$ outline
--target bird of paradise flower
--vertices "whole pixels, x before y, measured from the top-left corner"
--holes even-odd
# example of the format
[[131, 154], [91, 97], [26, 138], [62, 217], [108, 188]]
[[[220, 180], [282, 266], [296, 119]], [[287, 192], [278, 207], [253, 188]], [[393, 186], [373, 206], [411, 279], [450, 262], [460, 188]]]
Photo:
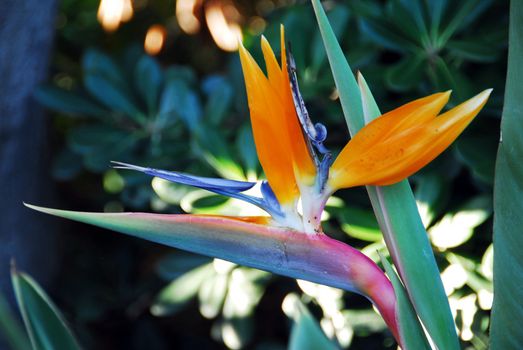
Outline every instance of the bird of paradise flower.
[[[312, 124], [299, 91], [294, 62], [285, 47], [283, 26], [281, 32], [281, 66], [266, 39], [262, 37], [261, 44], [267, 72], [267, 77], [252, 57], [242, 45], [239, 51], [244, 77], [256, 150], [267, 180], [261, 183], [261, 198], [245, 194], [256, 183], [203, 177], [115, 162], [115, 168], [135, 170], [170, 181], [197, 187], [254, 204], [267, 212], [268, 216], [242, 217], [207, 215], [180, 215], [137, 213], [87, 213], [28, 206], [42, 212], [103, 227], [163, 244], [296, 278], [307, 280], [360, 293], [372, 301], [399, 342], [396, 299], [391, 283], [376, 264], [359, 251], [343, 243], [330, 238], [322, 231], [320, 218], [328, 198], [339, 189], [367, 185], [386, 186], [403, 180], [423, 167], [445, 150], [477, 115], [486, 102], [491, 90], [487, 90], [438, 116], [449, 99], [450, 92], [437, 93], [406, 104], [377, 118], [368, 124], [350, 140], [335, 159], [323, 144], [327, 136], [326, 128], [320, 123]], [[297, 208], [301, 198], [301, 213]]]

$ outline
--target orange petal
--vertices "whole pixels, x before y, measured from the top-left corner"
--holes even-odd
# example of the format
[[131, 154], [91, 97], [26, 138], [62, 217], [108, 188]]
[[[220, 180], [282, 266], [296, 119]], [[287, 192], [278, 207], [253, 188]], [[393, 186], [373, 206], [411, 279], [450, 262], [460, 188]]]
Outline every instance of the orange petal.
[[287, 64], [284, 37], [284, 29], [281, 25], [281, 52], [282, 66], [280, 68], [273, 51], [265, 37], [262, 37], [262, 49], [268, 74], [269, 81], [277, 93], [283, 107], [284, 113], [280, 120], [274, 122], [279, 122], [281, 128], [286, 128], [288, 144], [287, 150], [290, 150], [296, 179], [299, 182], [311, 183], [314, 179], [316, 169], [302, 132], [296, 112], [291, 91], [289, 78], [287, 70]]
[[[394, 127], [394, 134], [388, 135], [385, 139], [377, 140], [373, 145], [367, 144], [367, 149], [361, 148], [359, 152], [351, 152], [350, 157], [346, 157], [342, 167], [333, 168], [328, 184], [334, 189], [365, 185], [377, 185], [382, 186], [396, 183], [406, 178], [419, 170], [448, 148], [452, 143], [479, 112], [486, 102], [492, 90], [486, 90], [438, 117], [431, 119], [426, 118], [423, 124], [405, 123], [401, 129]], [[351, 141], [346, 147], [350, 147]]]
[[358, 132], [343, 149], [335, 161], [332, 167], [333, 171], [343, 167], [360, 154], [368, 149], [373, 147], [381, 141], [387, 138], [400, 130], [404, 130], [417, 125], [421, 125], [434, 118], [435, 118], [448, 101], [450, 95], [450, 91], [442, 93], [438, 93], [413, 101], [391, 111], [373, 120]]
[[258, 156], [267, 178], [276, 196], [281, 204], [289, 203], [297, 199], [299, 195], [294, 177], [293, 166], [288, 137], [284, 121], [285, 111], [278, 93], [272, 86], [250, 54], [246, 51], [244, 47], [240, 45], [240, 55], [248, 99], [252, 128]]

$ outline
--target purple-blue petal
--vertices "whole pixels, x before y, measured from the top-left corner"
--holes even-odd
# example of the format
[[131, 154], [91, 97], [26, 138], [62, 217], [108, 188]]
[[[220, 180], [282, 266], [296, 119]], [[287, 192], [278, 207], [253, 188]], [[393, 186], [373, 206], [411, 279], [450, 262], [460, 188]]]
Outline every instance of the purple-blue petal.
[[139, 171], [148, 175], [158, 177], [169, 181], [192, 186], [207, 190], [217, 194], [223, 195], [245, 201], [261, 208], [274, 217], [281, 217], [285, 215], [282, 212], [279, 204], [272, 190], [268, 184], [262, 185], [262, 192], [263, 198], [256, 197], [241, 193], [253, 187], [257, 183], [214, 178], [200, 177], [182, 173], [162, 170], [138, 166], [126, 163], [118, 162], [113, 161], [114, 167], [120, 169], [125, 169]]
[[170, 181], [209, 190], [217, 189], [229, 192], [242, 192], [248, 190], [254, 186], [256, 182], [251, 182], [214, 178], [196, 176], [178, 172], [167, 171], [163, 170], [145, 167], [142, 167], [130, 164], [119, 162], [112, 162], [115, 168], [134, 170], [142, 172], [146, 174], [164, 179]]

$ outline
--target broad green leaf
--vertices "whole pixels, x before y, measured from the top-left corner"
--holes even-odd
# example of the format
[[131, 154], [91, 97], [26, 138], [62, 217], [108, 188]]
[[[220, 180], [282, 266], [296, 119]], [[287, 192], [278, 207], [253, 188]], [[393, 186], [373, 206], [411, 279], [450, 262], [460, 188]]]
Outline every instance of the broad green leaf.
[[152, 314], [156, 316], [165, 316], [174, 314], [180, 310], [192, 299], [196, 297], [203, 283], [208, 279], [214, 275], [214, 270], [211, 263], [208, 263], [192, 270], [180, 276], [160, 291], [150, 309]]
[[484, 253], [481, 262], [479, 271], [480, 271], [483, 276], [487, 279], [491, 281], [493, 280], [493, 262], [494, 258], [493, 253], [493, 244], [490, 244]]
[[378, 44], [386, 48], [400, 53], [409, 52], [415, 52], [419, 47], [414, 43], [392, 28], [384, 24], [380, 20], [371, 18], [360, 19], [360, 25], [363, 35], [364, 35]]
[[482, 118], [476, 121], [457, 141], [455, 149], [458, 156], [462, 161], [472, 172], [472, 174], [486, 184], [493, 185], [494, 181], [495, 161], [497, 149], [499, 141], [499, 120], [496, 118]]
[[466, 0], [464, 1], [456, 2], [458, 8], [453, 11], [448, 11], [450, 19], [441, 31], [438, 37], [437, 42], [438, 46], [443, 47], [447, 42], [459, 29], [464, 27], [474, 20], [478, 16], [491, 4], [492, 0], [486, 0], [482, 1], [478, 0]]
[[489, 43], [478, 41], [466, 40], [459, 40], [450, 40], [446, 45], [450, 52], [457, 57], [463, 58], [472, 61], [483, 63], [487, 63], [496, 61], [498, 57], [500, 52], [494, 44], [495, 43]]
[[427, 4], [427, 11], [429, 15], [430, 19], [430, 31], [431, 39], [434, 40], [437, 36], [442, 19], [446, 8], [448, 4], [448, 0], [430, 0], [426, 2]]
[[520, 326], [523, 322], [523, 291], [521, 287], [523, 283], [523, 236], [521, 232], [523, 225], [523, 189], [521, 184], [523, 177], [523, 110], [521, 104], [523, 100], [523, 87], [521, 83], [523, 78], [523, 38], [522, 34], [523, 12], [523, 1], [511, 1], [510, 11], [508, 67], [503, 114], [501, 125], [501, 134], [496, 163], [494, 193], [494, 299], [492, 311], [491, 330], [491, 349], [495, 350], [520, 348], [523, 343], [523, 333]]
[[200, 99], [194, 91], [192, 91], [188, 84], [184, 81], [180, 79], [168, 79], [161, 96], [160, 102], [159, 117], [163, 119], [162, 125], [168, 125], [173, 121], [174, 117], [177, 117], [183, 121], [190, 130], [194, 130], [199, 123], [202, 115]]
[[421, 3], [417, 1], [410, 1], [407, 3], [401, 0], [394, 0], [387, 2], [387, 13], [388, 17], [403, 34], [413, 42], [419, 43], [419, 46], [426, 46], [429, 41], [428, 34]]
[[27, 350], [31, 349], [31, 345], [27, 336], [24, 332], [19, 322], [11, 312], [9, 305], [7, 301], [1, 293], [0, 296], [0, 334], [3, 337], [0, 337], [0, 341], [5, 340], [12, 350]]
[[123, 113], [131, 119], [141, 123], [145, 122], [145, 117], [134, 103], [131, 97], [122, 90], [113, 84], [104, 76], [97, 74], [87, 74], [84, 79], [84, 85], [91, 95], [95, 97], [106, 107], [117, 112]]
[[437, 174], [427, 174], [417, 177], [415, 195], [419, 214], [425, 227], [429, 227], [444, 205], [447, 201], [449, 189], [448, 190], [449, 185], [445, 178]]
[[159, 95], [163, 84], [163, 72], [158, 62], [153, 58], [148, 55], [142, 55], [135, 67], [134, 76], [134, 82], [137, 89], [141, 94], [146, 103], [149, 114], [153, 115], [157, 112]]
[[161, 278], [165, 280], [170, 281], [179, 277], [185, 273], [193, 269], [208, 263], [210, 262], [209, 258], [200, 255], [192, 254], [180, 251], [176, 251], [162, 258], [156, 265], [155, 271]]
[[257, 155], [251, 126], [248, 124], [244, 124], [240, 129], [238, 134], [236, 138], [236, 150], [246, 170], [247, 175], [252, 174], [255, 176], [259, 167], [259, 163]]
[[[432, 250], [425, 230], [417, 209], [416, 203], [408, 181], [404, 180], [396, 185], [381, 187], [368, 186], [367, 189], [386, 242], [415, 309], [436, 346], [441, 349], [459, 349], [459, 343], [455, 330], [454, 322]], [[344, 114], [352, 136], [367, 122], [380, 115], [378, 108], [366, 84], [362, 81], [362, 94], [334, 34], [331, 29], [319, 0], [312, 0], [337, 87]]]
[[294, 294], [290, 294], [285, 298], [283, 306], [285, 313], [295, 321], [292, 328], [288, 346], [288, 350], [314, 350], [321, 349], [326, 350], [331, 349], [333, 350], [338, 348], [331, 340], [330, 341], [321, 329], [319, 324], [307, 309], [305, 305], [299, 300], [298, 296]]
[[39, 285], [29, 276], [13, 269], [11, 274], [14, 291], [33, 349], [38, 350], [65, 350], [80, 349], [80, 347], [60, 312]]
[[381, 241], [382, 235], [375, 217], [373, 213], [370, 211], [354, 207], [345, 206], [342, 210], [340, 210], [339, 218], [342, 230], [347, 233], [351, 237], [371, 242]]
[[82, 58], [82, 66], [84, 74], [100, 74], [117, 86], [127, 91], [128, 87], [124, 77], [123, 73], [118, 65], [107, 55], [95, 49], [88, 49]]
[[156, 177], [152, 179], [151, 185], [154, 191], [162, 201], [171, 204], [179, 205], [182, 200], [188, 193], [194, 191], [188, 186], [172, 182]]
[[490, 196], [478, 196], [467, 202], [454, 213], [448, 213], [429, 230], [429, 234], [432, 242], [435, 246], [442, 250], [459, 246], [471, 238], [475, 228], [486, 221], [490, 216], [492, 212], [492, 200]]
[[[232, 270], [227, 297], [224, 304], [223, 313], [224, 317], [231, 319], [238, 318], [245, 318], [253, 315], [254, 310], [258, 304], [265, 290], [264, 283], [270, 278], [271, 274], [264, 271], [243, 267], [239, 267]], [[238, 300], [242, 300], [242, 303], [238, 303]]]
[[225, 142], [225, 136], [218, 130], [214, 127], [200, 125], [195, 131], [194, 135], [196, 146], [195, 148], [198, 152], [216, 172], [222, 176], [222, 177], [234, 180], [245, 180], [245, 176], [240, 165], [236, 163], [230, 148], [227, 142]]
[[425, 67], [426, 62], [424, 57], [420, 54], [408, 56], [397, 64], [389, 69], [386, 74], [385, 79], [386, 83], [394, 90], [403, 91], [408, 90], [418, 85], [422, 79], [422, 77]]
[[226, 116], [233, 99], [233, 91], [231, 86], [227, 80], [220, 76], [212, 76], [203, 81], [203, 89], [208, 97], [204, 110], [205, 120], [210, 124], [216, 126], [221, 125], [223, 120]]
[[35, 98], [41, 103], [48, 108], [62, 112], [76, 115], [87, 116], [94, 116], [103, 119], [103, 118], [110, 119], [110, 112], [87, 98], [77, 93], [53, 86], [45, 85], [38, 88], [35, 92]]
[[201, 285], [198, 292], [198, 297], [200, 304], [199, 308], [200, 312], [205, 318], [212, 319], [219, 315], [223, 305], [228, 289], [229, 278], [228, 274], [222, 273], [218, 273], [204, 280]]
[[106, 107], [117, 112], [123, 113], [130, 118], [139, 123], [145, 123], [145, 116], [134, 103], [132, 94], [124, 77], [118, 66], [107, 56], [95, 50], [90, 50], [83, 56], [84, 85], [88, 92]]
[[419, 321], [415, 311], [410, 301], [407, 293], [396, 272], [386, 258], [380, 255], [383, 264], [386, 272], [392, 282], [396, 294], [398, 315], [399, 327], [400, 334], [402, 341], [402, 346], [404, 350], [411, 350], [425, 349], [430, 350], [431, 348], [426, 337], [423, 329]]

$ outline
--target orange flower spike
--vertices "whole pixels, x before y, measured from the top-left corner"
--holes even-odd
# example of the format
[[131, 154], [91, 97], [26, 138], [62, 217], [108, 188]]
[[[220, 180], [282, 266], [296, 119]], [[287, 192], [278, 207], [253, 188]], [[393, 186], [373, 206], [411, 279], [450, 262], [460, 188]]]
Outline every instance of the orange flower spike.
[[[453, 143], [459, 135], [480, 111], [488, 99], [492, 89], [488, 89], [438, 117], [435, 116], [449, 97], [442, 94], [436, 94], [410, 103], [386, 114], [376, 119], [363, 128], [344, 148], [332, 166], [328, 184], [332, 190], [363, 185], [377, 185], [382, 186], [396, 183], [415, 173], [434, 159]], [[405, 118], [405, 112], [409, 117]]]
[[420, 125], [435, 118], [448, 101], [450, 96], [450, 91], [442, 93], [438, 93], [427, 96], [408, 103], [377, 118], [365, 126], [361, 131], [357, 133], [343, 149], [333, 165], [333, 169], [342, 168], [363, 152], [374, 146], [400, 130], [405, 130], [416, 125]]
[[287, 149], [291, 154], [295, 177], [298, 184], [303, 183], [311, 185], [315, 179], [316, 169], [312, 158], [303, 136], [303, 132], [299, 123], [294, 104], [290, 87], [290, 83], [288, 75], [284, 41], [284, 31], [282, 25], [281, 30], [281, 36], [282, 64], [280, 68], [272, 49], [265, 37], [262, 37], [261, 45], [268, 74], [268, 78], [271, 85], [277, 93], [281, 103], [283, 110], [279, 120], [275, 121], [282, 129], [286, 130]]
[[285, 206], [293, 203], [300, 197], [294, 176], [292, 158], [288, 148], [289, 142], [284, 121], [284, 109], [278, 94], [252, 57], [241, 44], [239, 51], [246, 88], [250, 113], [252, 128], [257, 152], [260, 162], [271, 187], [280, 203]]

